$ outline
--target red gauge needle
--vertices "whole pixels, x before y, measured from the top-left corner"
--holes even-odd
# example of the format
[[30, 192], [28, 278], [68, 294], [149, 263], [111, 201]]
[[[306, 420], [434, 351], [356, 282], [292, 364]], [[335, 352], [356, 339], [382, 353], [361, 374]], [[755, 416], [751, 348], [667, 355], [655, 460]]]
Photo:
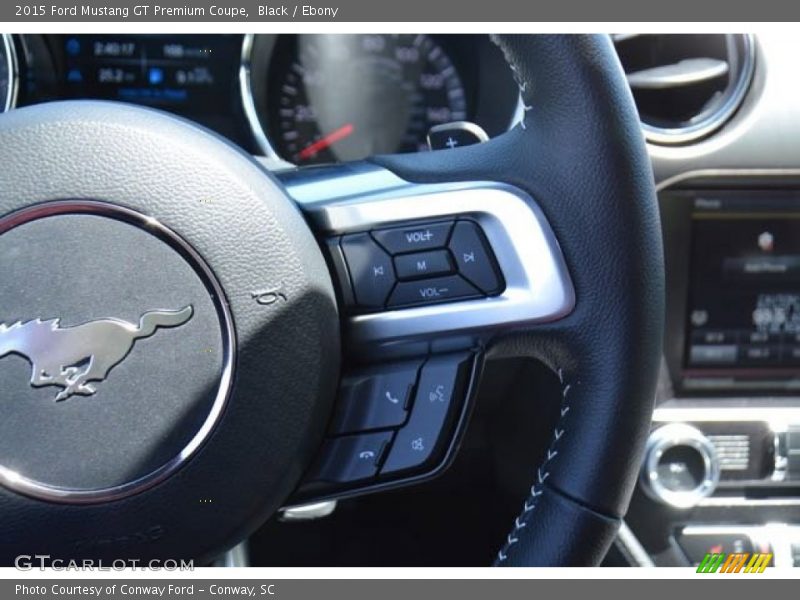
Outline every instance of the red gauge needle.
[[348, 123], [335, 130], [301, 150], [298, 154], [298, 158], [302, 160], [306, 160], [314, 156], [319, 152], [329, 147], [333, 144], [351, 135], [354, 131], [354, 127], [352, 123]]

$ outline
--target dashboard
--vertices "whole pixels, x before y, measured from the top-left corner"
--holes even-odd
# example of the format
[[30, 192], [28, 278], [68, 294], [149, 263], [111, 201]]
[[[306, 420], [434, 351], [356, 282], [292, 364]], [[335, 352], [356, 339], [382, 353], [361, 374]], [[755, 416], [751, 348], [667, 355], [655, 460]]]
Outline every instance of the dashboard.
[[517, 117], [517, 88], [499, 50], [485, 36], [453, 35], [60, 35], [3, 36], [0, 48], [0, 108], [5, 109], [47, 101], [78, 98], [122, 101], [170, 111], [215, 131], [253, 153], [301, 165], [356, 160], [377, 154], [426, 150], [428, 130], [437, 125], [458, 121], [477, 123], [490, 137], [508, 130]]
[[[800, 41], [782, 37], [722, 36], [706, 47], [707, 36], [623, 36], [613, 36], [641, 115], [659, 193], [667, 270], [667, 328], [654, 422], [642, 473], [618, 546], [626, 563], [672, 565], [696, 563], [708, 551], [770, 551], [781, 564], [800, 564], [800, 177], [800, 104], [794, 64]], [[490, 138], [509, 130], [520, 117], [519, 91], [500, 51], [483, 35], [3, 35], [0, 39], [0, 111], [52, 100], [83, 98], [124, 101], [168, 111], [213, 130], [256, 155], [299, 165], [358, 160], [374, 154], [427, 151], [430, 129], [456, 120], [477, 124]], [[685, 49], [702, 53], [704, 70], [675, 72], [675, 65], [688, 65]], [[725, 89], [712, 87], [736, 66], [744, 74]], [[647, 62], [660, 51], [672, 70]], [[726, 52], [738, 52], [739, 59], [722, 66]], [[671, 125], [677, 113], [684, 122], [682, 128]], [[698, 101], [706, 91], [713, 102]], [[691, 83], [693, 93], [679, 97]]]
[[786, 35], [752, 37], [752, 73], [734, 114], [711, 135], [680, 144], [649, 143], [649, 149], [658, 189], [665, 249], [667, 306], [664, 353], [653, 426], [639, 483], [627, 517], [627, 556], [640, 556], [636, 564], [676, 565], [697, 564], [708, 551], [766, 551], [774, 554], [775, 565], [800, 566], [800, 438], [800, 399], [796, 325], [800, 284], [795, 274], [800, 206], [800, 113], [791, 63], [799, 43]]

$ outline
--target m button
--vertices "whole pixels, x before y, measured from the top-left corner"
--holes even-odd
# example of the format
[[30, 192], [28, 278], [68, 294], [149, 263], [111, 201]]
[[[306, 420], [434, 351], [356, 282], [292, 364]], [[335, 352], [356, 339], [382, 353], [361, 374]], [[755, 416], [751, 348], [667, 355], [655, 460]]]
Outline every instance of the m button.
[[394, 260], [398, 278], [402, 280], [436, 276], [451, 273], [453, 268], [449, 254], [447, 250], [438, 250], [397, 256]]

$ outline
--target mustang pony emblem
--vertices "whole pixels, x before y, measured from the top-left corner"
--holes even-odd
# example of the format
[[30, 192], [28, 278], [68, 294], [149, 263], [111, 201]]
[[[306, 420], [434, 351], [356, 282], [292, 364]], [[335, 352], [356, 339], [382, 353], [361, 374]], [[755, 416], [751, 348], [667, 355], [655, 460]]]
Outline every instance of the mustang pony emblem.
[[115, 319], [102, 319], [71, 327], [61, 328], [59, 319], [42, 320], [38, 319], [25, 322], [17, 322], [9, 326], [0, 323], [0, 358], [10, 354], [17, 354], [27, 359], [32, 365], [31, 385], [35, 387], [54, 386], [63, 387], [54, 400], [61, 401], [73, 395], [93, 395], [97, 389], [88, 382], [105, 380], [111, 370], [129, 354], [136, 340], [149, 337], [159, 328], [177, 327], [186, 323], [193, 315], [193, 307], [189, 305], [178, 311], [162, 310], [146, 312], [140, 319], [138, 326], [123, 320]]

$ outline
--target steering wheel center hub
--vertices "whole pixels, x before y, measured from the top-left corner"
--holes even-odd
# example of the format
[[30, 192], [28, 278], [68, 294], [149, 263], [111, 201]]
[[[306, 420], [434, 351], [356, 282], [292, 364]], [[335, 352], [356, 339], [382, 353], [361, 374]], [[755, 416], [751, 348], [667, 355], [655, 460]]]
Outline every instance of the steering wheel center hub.
[[[304, 219], [275, 179], [246, 154], [210, 133], [157, 111], [110, 103], [66, 102], [23, 108], [2, 116], [0, 130], [0, 279], [0, 514], [20, 517], [2, 520], [3, 548], [45, 547], [52, 556], [212, 557], [261, 523], [287, 500], [319, 447], [339, 376], [339, 320], [331, 280], [322, 254]], [[164, 532], [155, 545], [131, 533], [154, 528]], [[110, 531], [114, 540], [138, 540], [136, 548], [108, 543]], [[0, 564], [14, 560], [0, 550]]]
[[21, 283], [0, 289], [3, 322], [0, 326], [0, 379], [4, 393], [4, 417], [0, 422], [0, 482], [11, 489], [44, 499], [68, 502], [104, 501], [129, 495], [157, 483], [189, 459], [213, 429], [229, 394], [233, 363], [233, 324], [219, 284], [201, 259], [182, 239], [161, 225], [134, 212], [95, 202], [57, 202], [34, 206], [0, 220], [0, 280]]

